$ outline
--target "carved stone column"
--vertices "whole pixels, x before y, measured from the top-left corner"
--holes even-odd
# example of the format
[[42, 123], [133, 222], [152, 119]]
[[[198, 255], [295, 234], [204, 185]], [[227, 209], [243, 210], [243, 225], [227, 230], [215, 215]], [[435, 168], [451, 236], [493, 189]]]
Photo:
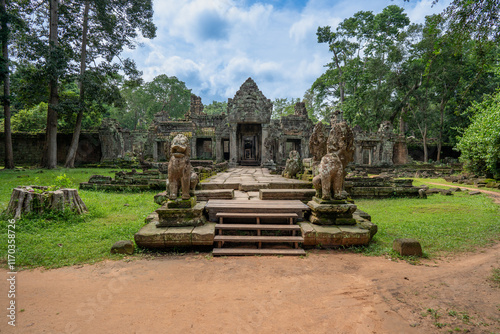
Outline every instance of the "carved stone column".
[[261, 166], [262, 166], [271, 159], [271, 158], [268, 151], [265, 146], [266, 141], [269, 136], [269, 125], [267, 124], [262, 124], [262, 128], [261, 145], [260, 144], [261, 152]]
[[158, 143], [157, 141], [153, 141], [153, 161], [156, 162], [158, 161]]
[[230, 133], [230, 154], [229, 167], [236, 167], [237, 165], [237, 158], [238, 154], [237, 147], [238, 147], [237, 140], [237, 124], [231, 124]]

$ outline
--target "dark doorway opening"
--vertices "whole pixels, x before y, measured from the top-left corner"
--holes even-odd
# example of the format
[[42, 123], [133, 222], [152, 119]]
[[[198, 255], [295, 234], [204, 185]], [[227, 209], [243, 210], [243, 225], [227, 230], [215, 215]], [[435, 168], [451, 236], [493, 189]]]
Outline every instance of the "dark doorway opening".
[[252, 166], [256, 166], [260, 165], [261, 161], [261, 138], [262, 130], [260, 124], [238, 124], [238, 160], [241, 165]]
[[227, 139], [222, 139], [222, 145], [223, 155], [223, 159], [227, 161], [230, 159], [230, 149], [229, 140]]
[[288, 158], [289, 156], [290, 151], [292, 151], [294, 150], [298, 152], [300, 156], [302, 156], [301, 151], [301, 140], [299, 139], [288, 139], [286, 140], [286, 144], [285, 151], [286, 149], [286, 154], [285, 158]]

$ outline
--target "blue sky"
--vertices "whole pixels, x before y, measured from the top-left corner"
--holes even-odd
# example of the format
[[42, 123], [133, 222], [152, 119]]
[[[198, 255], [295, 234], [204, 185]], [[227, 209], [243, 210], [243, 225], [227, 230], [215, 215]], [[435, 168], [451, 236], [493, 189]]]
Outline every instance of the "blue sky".
[[426, 15], [441, 12], [450, 1], [441, 1], [432, 7], [432, 0], [411, 0], [407, 2], [400, 0], [337, 0], [333, 1], [321, 0], [300, 1], [296, 0], [154, 0], [154, 21], [158, 29], [156, 38], [152, 40], [140, 39], [141, 46], [125, 52], [125, 56], [135, 60], [146, 81], [150, 81], [156, 76], [162, 74], [179, 77], [194, 94], [201, 96], [203, 104], [210, 104], [213, 100], [224, 101], [233, 96], [244, 81], [249, 77], [253, 78], [267, 98], [302, 98], [305, 92], [324, 71], [324, 66], [331, 58], [327, 45], [317, 43], [316, 32], [318, 26], [329, 25], [333, 28], [344, 19], [361, 10], [379, 12], [385, 7], [393, 4], [403, 7], [413, 23], [423, 23]]

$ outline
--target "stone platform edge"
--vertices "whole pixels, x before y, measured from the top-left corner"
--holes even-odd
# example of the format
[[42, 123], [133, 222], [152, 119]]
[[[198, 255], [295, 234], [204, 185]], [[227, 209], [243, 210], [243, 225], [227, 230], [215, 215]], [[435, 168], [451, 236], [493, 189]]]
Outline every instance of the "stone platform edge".
[[[147, 223], [133, 236], [138, 247], [164, 249], [178, 247], [214, 246], [215, 224], [208, 222], [201, 226], [193, 227], [157, 227], [158, 219], [158, 215], [154, 212], [146, 219]], [[303, 222], [297, 223], [301, 228], [304, 239], [303, 247], [310, 248], [318, 246], [323, 247], [367, 245], [377, 232], [377, 225], [376, 225], [356, 214], [352, 216], [357, 220], [355, 225], [346, 225], [326, 226], [316, 225], [309, 222]]]

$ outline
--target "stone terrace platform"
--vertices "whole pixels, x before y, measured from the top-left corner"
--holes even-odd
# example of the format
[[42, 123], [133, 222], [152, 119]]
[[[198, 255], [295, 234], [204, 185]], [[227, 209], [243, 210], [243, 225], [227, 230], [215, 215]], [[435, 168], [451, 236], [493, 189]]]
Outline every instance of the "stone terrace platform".
[[[357, 224], [346, 226], [322, 226], [313, 224], [308, 221], [310, 208], [303, 203], [308, 202], [312, 186], [310, 182], [285, 178], [278, 175], [272, 175], [266, 168], [250, 167], [236, 167], [211, 177], [201, 182], [202, 192], [206, 192], [204, 200], [197, 203], [205, 205], [205, 214], [209, 221], [204, 225], [196, 227], [157, 227], [158, 221], [158, 214], [154, 211], [146, 220], [147, 224], [135, 235], [135, 240], [138, 246], [150, 248], [165, 248], [181, 246], [216, 246], [215, 237], [221, 238], [217, 232], [217, 213], [222, 212], [230, 213], [239, 212], [245, 214], [254, 212], [258, 213], [271, 212], [277, 213], [284, 212], [296, 214], [295, 225], [300, 226], [301, 244], [306, 247], [325, 246], [344, 246], [368, 244], [371, 239], [376, 232], [376, 225], [371, 223], [369, 215], [358, 210], [353, 214]], [[225, 188], [232, 193], [232, 198], [221, 200], [219, 196], [210, 198], [209, 192], [221, 191]], [[271, 192], [275, 189], [277, 193], [263, 199], [262, 191], [267, 189]], [[298, 200], [294, 191], [307, 193], [307, 198]], [[251, 254], [267, 254], [257, 249]], [[260, 238], [260, 234], [251, 238]], [[291, 194], [286, 195], [287, 189]], [[249, 255], [242, 253], [238, 255]]]
[[285, 178], [279, 175], [273, 175], [267, 168], [245, 167], [239, 167], [235, 168], [229, 168], [226, 172], [220, 173], [204, 180], [200, 184], [203, 190], [224, 189], [232, 189], [247, 192], [258, 191], [261, 189], [312, 189], [312, 184], [310, 182]]

